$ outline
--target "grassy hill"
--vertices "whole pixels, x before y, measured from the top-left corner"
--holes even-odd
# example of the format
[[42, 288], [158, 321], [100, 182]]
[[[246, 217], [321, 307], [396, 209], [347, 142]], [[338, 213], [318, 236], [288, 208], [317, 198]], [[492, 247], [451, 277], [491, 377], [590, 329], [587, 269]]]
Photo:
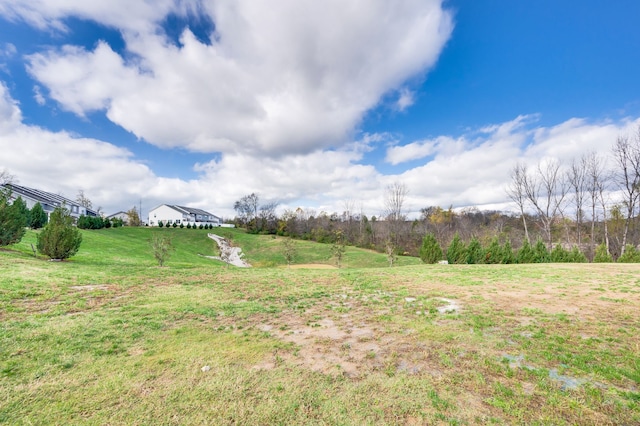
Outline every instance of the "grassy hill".
[[[216, 229], [243, 249], [256, 268], [234, 268], [198, 255], [216, 255], [215, 245], [202, 230], [123, 228], [84, 232], [82, 249], [68, 262], [50, 262], [32, 255], [35, 233], [29, 232], [21, 243], [0, 253], [0, 424], [26, 424], [640, 424], [640, 264], [424, 265], [411, 258], [400, 258], [401, 267], [387, 268], [385, 255], [349, 248], [342, 269], [287, 269], [280, 251], [281, 238], [249, 235], [239, 230]], [[156, 266], [148, 242], [154, 231], [172, 236], [176, 250], [165, 268]], [[298, 263], [331, 263], [327, 246], [300, 241]]]
[[[83, 241], [80, 251], [71, 261], [75, 263], [108, 264], [145, 266], [154, 266], [155, 262], [150, 245], [151, 236], [155, 234], [168, 235], [171, 239], [175, 250], [169, 261], [169, 265], [175, 267], [190, 267], [198, 265], [220, 266], [220, 262], [202, 256], [214, 256], [218, 254], [217, 246], [214, 241], [207, 237], [207, 233], [215, 233], [231, 240], [233, 245], [240, 246], [245, 254], [245, 259], [254, 267], [286, 266], [282, 243], [286, 237], [247, 234], [243, 229], [216, 228], [212, 230], [169, 228], [138, 228], [122, 227], [120, 228], [82, 231]], [[294, 264], [336, 265], [331, 253], [331, 245], [296, 240], [297, 254]], [[350, 268], [387, 267], [388, 263], [386, 255], [372, 251], [348, 246], [341, 267]], [[36, 244], [36, 232], [29, 230], [24, 239], [12, 248], [26, 254], [33, 254], [31, 246]], [[419, 259], [402, 255], [394, 265], [400, 266], [413, 265], [421, 263]]]

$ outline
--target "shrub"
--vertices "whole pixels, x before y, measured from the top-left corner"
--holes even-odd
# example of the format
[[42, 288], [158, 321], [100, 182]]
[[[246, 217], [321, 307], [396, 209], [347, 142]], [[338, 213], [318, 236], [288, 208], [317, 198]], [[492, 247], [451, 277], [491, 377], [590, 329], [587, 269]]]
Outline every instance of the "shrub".
[[201, 223], [199, 226], [199, 229], [203, 229], [204, 227], [203, 223], [202, 225]]
[[104, 221], [101, 217], [97, 217], [81, 215], [78, 219], [77, 223], [77, 227], [81, 229], [101, 229], [105, 227]]
[[184, 228], [184, 224], [182, 223], [181, 222], [179, 226], [182, 230]]
[[82, 241], [82, 235], [78, 229], [73, 226], [73, 219], [66, 208], [61, 207], [57, 207], [52, 214], [49, 222], [40, 233], [37, 238], [37, 247], [39, 252], [53, 259], [64, 260], [76, 254]]
[[171, 254], [174, 250], [171, 240], [168, 236], [155, 234], [152, 237], [150, 242], [153, 252], [154, 257], [158, 263], [161, 268], [166, 262], [169, 258]]
[[161, 221], [158, 222], [158, 227], [161, 228], [164, 226], [163, 222]]
[[177, 226], [177, 223], [174, 222], [172, 225], [173, 228], [177, 228], [178, 224]]
[[443, 251], [435, 237], [432, 233], [427, 233], [424, 237], [422, 243], [419, 254], [422, 261], [428, 264], [433, 264], [443, 259]]
[[595, 254], [593, 261], [595, 263], [609, 263], [613, 262], [613, 260], [612, 256], [608, 253], [606, 245], [603, 243], [596, 247]]
[[191, 229], [191, 225], [189, 222], [186, 227], [187, 229]]
[[111, 228], [112, 224], [111, 225], [111, 220], [107, 218], [107, 219], [104, 220], [104, 227], [108, 229], [109, 228]]

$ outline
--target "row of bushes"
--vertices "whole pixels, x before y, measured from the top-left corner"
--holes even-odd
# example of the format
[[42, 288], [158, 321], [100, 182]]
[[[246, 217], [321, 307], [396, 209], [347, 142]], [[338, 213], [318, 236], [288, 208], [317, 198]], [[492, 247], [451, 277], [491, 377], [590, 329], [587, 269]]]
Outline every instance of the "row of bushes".
[[[496, 236], [487, 247], [483, 247], [479, 240], [474, 237], [467, 245], [462, 241], [458, 234], [455, 235], [446, 252], [442, 249], [433, 234], [427, 233], [424, 238], [420, 251], [420, 257], [424, 263], [435, 263], [445, 260], [451, 264], [511, 264], [516, 263], [520, 264], [531, 263], [585, 263], [587, 259], [583, 252], [575, 245], [569, 251], [559, 244], [549, 251], [545, 243], [539, 239], [533, 246], [526, 240], [518, 251], [513, 250], [509, 241], [501, 244]], [[640, 252], [634, 246], [628, 245], [625, 250], [625, 254], [619, 258], [617, 262], [640, 262]], [[603, 244], [597, 247], [593, 262], [614, 262], [611, 256], [607, 251], [607, 247]]]
[[115, 228], [123, 226], [123, 220], [119, 218], [106, 218], [90, 216], [81, 215], [77, 221], [77, 227], [81, 229], [98, 229], [109, 228], [114, 227]]
[[159, 221], [157, 226], [161, 228], [166, 226], [167, 228], [171, 227], [176, 228], [199, 229], [212, 229], [215, 227], [211, 224], [198, 224], [200, 225], [193, 224], [192, 226], [189, 222], [186, 226], [182, 223], [178, 225], [177, 223], [169, 224], [165, 225], [162, 221]]

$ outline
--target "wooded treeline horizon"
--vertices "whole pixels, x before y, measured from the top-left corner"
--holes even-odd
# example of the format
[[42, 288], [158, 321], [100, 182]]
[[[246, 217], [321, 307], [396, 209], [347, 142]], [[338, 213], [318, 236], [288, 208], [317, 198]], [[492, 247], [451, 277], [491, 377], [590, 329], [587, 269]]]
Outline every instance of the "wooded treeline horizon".
[[638, 213], [640, 190], [640, 126], [633, 136], [618, 136], [608, 155], [589, 152], [566, 163], [546, 158], [533, 167], [519, 161], [512, 166], [509, 184], [503, 189], [520, 213], [491, 210], [482, 211], [475, 206], [456, 210], [452, 207], [428, 206], [421, 209], [419, 218], [408, 220], [404, 207], [408, 189], [401, 181], [385, 187], [384, 200], [385, 204], [384, 213], [379, 216], [366, 216], [353, 200], [344, 200], [342, 213], [329, 213], [300, 208], [276, 215], [277, 202], [261, 203], [256, 192], [243, 197], [235, 203], [234, 208], [237, 214], [233, 221], [239, 227], [246, 228], [248, 232], [274, 234], [325, 243], [334, 243], [337, 235], [348, 245], [386, 252], [391, 243], [396, 254], [418, 256], [425, 234], [432, 234], [445, 252], [457, 234], [465, 244], [477, 239], [483, 247], [488, 247], [496, 238], [501, 245], [507, 242], [516, 251], [526, 243], [533, 246], [540, 239], [550, 253], [558, 245], [569, 251], [576, 247], [592, 262], [598, 246], [603, 245], [607, 253], [615, 260], [624, 255], [625, 251], [636, 248], [640, 242], [640, 217]]

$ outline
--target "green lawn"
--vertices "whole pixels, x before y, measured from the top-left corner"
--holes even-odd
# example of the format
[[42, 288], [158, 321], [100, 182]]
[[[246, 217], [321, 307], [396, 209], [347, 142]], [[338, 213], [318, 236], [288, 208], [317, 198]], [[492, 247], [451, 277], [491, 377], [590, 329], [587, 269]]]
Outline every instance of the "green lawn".
[[[78, 254], [67, 262], [50, 262], [32, 255], [35, 234], [29, 231], [21, 243], [0, 252], [0, 424], [31, 424], [640, 424], [640, 264], [468, 265], [424, 265], [414, 258], [400, 257], [398, 267], [388, 268], [385, 255], [349, 248], [342, 269], [287, 269], [281, 251], [282, 237], [248, 235], [239, 230], [216, 229], [243, 249], [254, 268], [238, 269], [204, 257], [216, 254], [215, 246], [203, 230], [123, 228], [83, 232], [83, 243]], [[176, 250], [165, 267], [157, 267], [148, 242], [153, 231], [171, 235]], [[331, 263], [328, 246], [299, 241], [297, 264]]]

